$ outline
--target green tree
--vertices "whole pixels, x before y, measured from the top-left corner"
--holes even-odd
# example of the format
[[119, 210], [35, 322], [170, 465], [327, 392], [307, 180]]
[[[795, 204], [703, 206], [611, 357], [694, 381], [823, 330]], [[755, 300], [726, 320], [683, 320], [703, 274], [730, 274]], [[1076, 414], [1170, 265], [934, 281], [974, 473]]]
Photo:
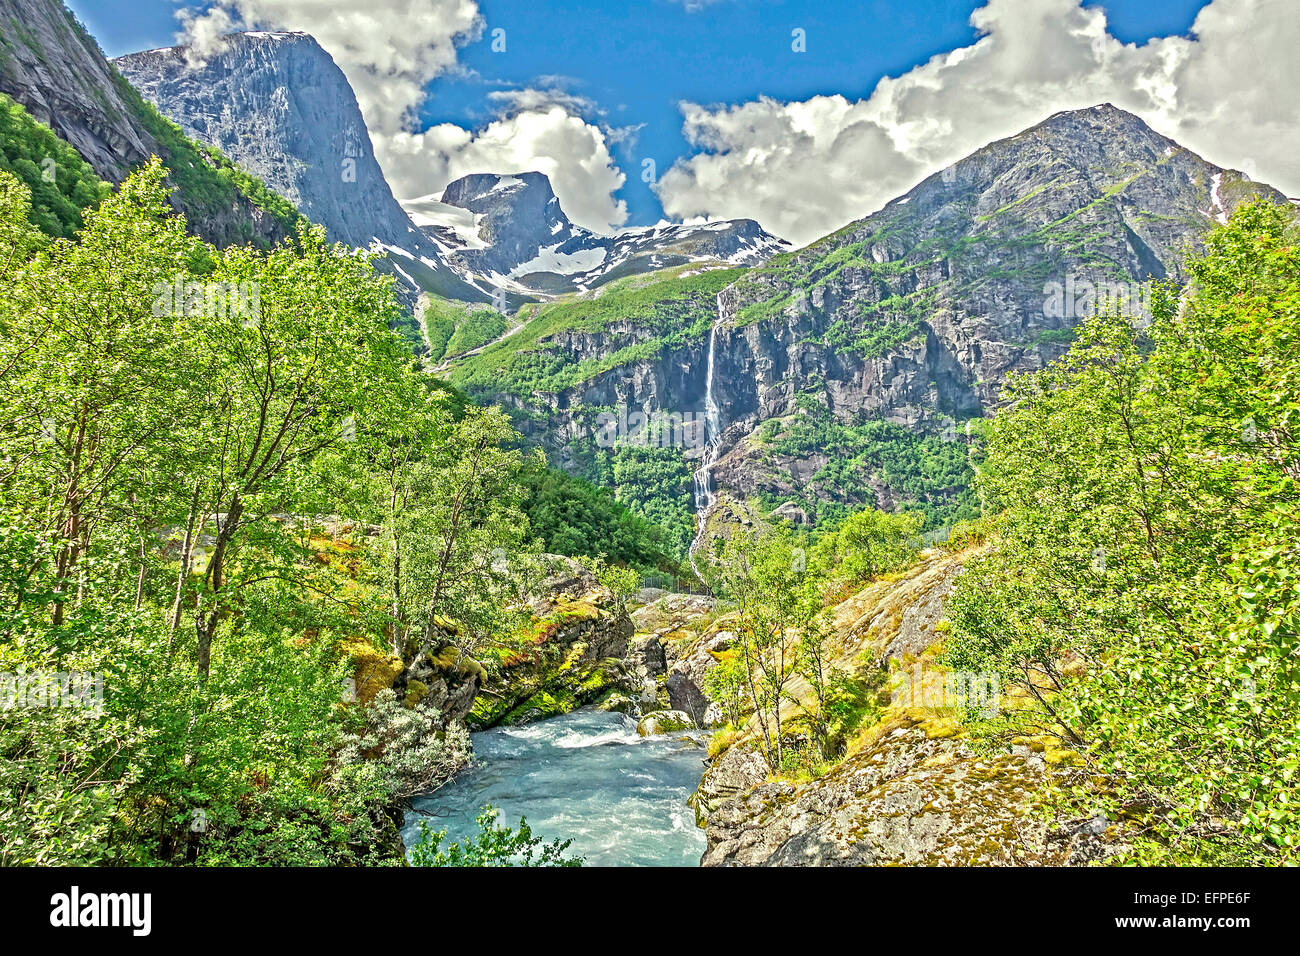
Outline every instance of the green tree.
[[737, 610], [737, 653], [742, 666], [745, 685], [761, 735], [760, 746], [770, 768], [775, 771], [784, 768], [786, 752], [783, 736], [783, 705], [788, 703], [786, 689], [794, 673], [801, 643], [812, 640], [821, 606], [821, 580], [809, 570], [806, 552], [792, 531], [782, 526], [760, 533], [740, 532], [725, 542], [714, 584], [715, 592]]
[[1016, 381], [1006, 393], [1013, 406], [994, 422], [980, 489], [998, 515], [993, 552], [969, 563], [949, 606], [948, 663], [965, 669], [993, 671], [1035, 706], [1009, 714], [1011, 727], [1054, 734], [1079, 752], [1085, 765], [1057, 792], [1064, 808], [1134, 821], [1136, 859], [1140, 861], [1266, 863], [1294, 861], [1300, 834], [1295, 802], [1300, 684], [1296, 655], [1295, 551], [1300, 452], [1295, 425], [1300, 419], [1300, 256], [1292, 218], [1282, 209], [1261, 201], [1244, 207], [1208, 238], [1206, 255], [1189, 260], [1187, 291], [1160, 289], [1150, 327], [1118, 315], [1101, 315], [1084, 324], [1068, 356], [1046, 370]]
[[410, 865], [420, 867], [573, 867], [582, 865], [583, 858], [564, 855], [572, 841], [555, 841], [546, 845], [540, 837], [534, 837], [525, 819], [521, 817], [518, 829], [496, 825], [497, 811], [490, 806], [485, 806], [476, 819], [479, 834], [443, 848], [446, 831], [434, 831], [422, 820], [419, 825], [420, 837], [410, 850]]

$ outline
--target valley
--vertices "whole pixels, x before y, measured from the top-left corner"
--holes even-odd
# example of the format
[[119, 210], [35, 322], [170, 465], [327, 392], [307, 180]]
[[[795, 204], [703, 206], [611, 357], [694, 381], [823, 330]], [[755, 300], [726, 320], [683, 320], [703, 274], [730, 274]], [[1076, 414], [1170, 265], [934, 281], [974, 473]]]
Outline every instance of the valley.
[[[846, 202], [839, 227], [797, 246], [748, 217], [693, 216], [598, 231], [563, 168], [475, 168], [399, 200], [390, 129], [375, 133], [376, 75], [354, 85], [353, 51], [296, 29], [230, 29], [213, 42], [108, 56], [59, 0], [1, 0], [0, 167], [0, 864], [109, 867], [786, 866], [1283, 866], [1298, 862], [1300, 815], [1295, 810], [1300, 462], [1300, 204], [1275, 187], [1198, 155], [1134, 112], [1106, 102], [1053, 111], [938, 168], [869, 212]], [[593, 125], [622, 150], [637, 130]], [[546, 108], [583, 101], [551, 88]]]

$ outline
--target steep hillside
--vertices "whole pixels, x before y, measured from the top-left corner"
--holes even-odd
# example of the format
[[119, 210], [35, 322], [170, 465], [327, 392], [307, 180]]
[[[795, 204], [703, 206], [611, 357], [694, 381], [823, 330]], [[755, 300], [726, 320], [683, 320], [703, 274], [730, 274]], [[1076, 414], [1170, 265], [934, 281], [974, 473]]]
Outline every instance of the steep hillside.
[[[1247, 197], [1260, 194], [1284, 203], [1281, 193], [1204, 161], [1124, 111], [1104, 105], [1055, 115], [1032, 129], [985, 147], [868, 216], [797, 252], [782, 254], [728, 282], [713, 302], [700, 302], [689, 331], [664, 348], [652, 299], [673, 294], [674, 285], [643, 283], [636, 295], [645, 307], [626, 314], [605, 306], [599, 290], [565, 304], [568, 314], [606, 315], [577, 329], [546, 311], [529, 313], [525, 329], [451, 374], [482, 399], [502, 401], [559, 462], [577, 462], [596, 413], [622, 407], [646, 414], [703, 413], [710, 365], [718, 421], [709, 428], [719, 457], [711, 472], [720, 491], [772, 507], [784, 501], [812, 520], [857, 505], [921, 508], [935, 527], [965, 513], [967, 422], [992, 409], [1008, 374], [1042, 367], [1063, 353], [1079, 320], [1110, 298], [1140, 312], [1146, 279], [1180, 279], [1183, 256]], [[683, 461], [699, 462], [704, 450], [677, 443]]]
[[195, 232], [219, 246], [243, 242], [272, 243], [293, 232], [299, 217], [291, 205], [216, 151], [199, 148], [163, 118], [107, 63], [96, 43], [58, 0], [0, 0], [0, 92], [5, 92], [77, 150], [102, 179], [115, 183], [156, 153], [173, 173], [173, 203], [185, 214]]
[[[553, 303], [527, 306], [515, 317], [523, 323], [498, 341], [451, 365], [447, 375], [476, 401], [502, 403], [526, 439], [545, 448], [552, 460], [569, 472], [616, 489], [616, 495], [643, 516], [669, 529], [680, 557], [693, 533], [691, 470], [704, 442], [704, 419], [679, 402], [682, 395], [703, 396], [705, 369], [698, 359], [706, 347], [719, 293], [744, 272], [717, 262], [711, 268], [693, 265], [613, 281], [591, 292], [567, 296]], [[674, 410], [676, 417], [651, 420], [636, 417], [643, 411]]]
[[112, 61], [125, 78], [165, 115], [196, 140], [220, 149], [299, 207], [308, 218], [325, 226], [331, 238], [362, 249], [377, 246], [389, 254], [388, 269], [397, 276], [411, 303], [420, 291], [469, 300], [488, 301], [492, 289], [476, 289], [458, 279], [440, 259], [438, 247], [419, 231], [394, 198], [380, 168], [356, 98], [343, 72], [311, 36], [298, 32], [248, 32], [225, 36], [221, 49], [199, 62], [186, 46], [135, 53]]

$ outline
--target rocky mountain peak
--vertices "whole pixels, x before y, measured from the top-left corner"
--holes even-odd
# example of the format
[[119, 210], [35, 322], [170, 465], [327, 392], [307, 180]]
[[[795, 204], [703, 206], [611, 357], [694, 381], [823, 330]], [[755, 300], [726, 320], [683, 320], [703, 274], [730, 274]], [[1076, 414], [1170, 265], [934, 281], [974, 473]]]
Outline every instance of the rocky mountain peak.
[[523, 292], [553, 294], [594, 288], [617, 276], [654, 271], [691, 262], [722, 261], [739, 265], [755, 265], [790, 245], [763, 230], [757, 222], [748, 219], [693, 223], [660, 223], [654, 226], [623, 229], [613, 235], [603, 235], [569, 221], [545, 173], [531, 171], [507, 174], [480, 173], [464, 176], [448, 185], [440, 196], [423, 197], [403, 204], [423, 230], [441, 246], [451, 262], [468, 276], [483, 275], [491, 282]]
[[442, 203], [475, 213], [478, 239], [490, 246], [475, 257], [477, 266], [487, 272], [508, 274], [515, 266], [534, 258], [542, 247], [564, 242], [576, 236], [575, 228], [563, 211], [547, 176], [540, 172], [531, 171], [512, 174], [478, 173], [464, 176], [448, 185], [441, 196]]
[[417, 228], [394, 197], [375, 155], [365, 121], [347, 77], [324, 48], [308, 33], [253, 31], [226, 35], [215, 52], [199, 58], [188, 47], [171, 47], [132, 54], [113, 61], [126, 79], [192, 138], [219, 148], [299, 208], [307, 218], [324, 226], [331, 238], [362, 249], [377, 245], [387, 252], [404, 298], [411, 303], [421, 290], [464, 299], [487, 300], [492, 290], [469, 287], [443, 263], [437, 244]]

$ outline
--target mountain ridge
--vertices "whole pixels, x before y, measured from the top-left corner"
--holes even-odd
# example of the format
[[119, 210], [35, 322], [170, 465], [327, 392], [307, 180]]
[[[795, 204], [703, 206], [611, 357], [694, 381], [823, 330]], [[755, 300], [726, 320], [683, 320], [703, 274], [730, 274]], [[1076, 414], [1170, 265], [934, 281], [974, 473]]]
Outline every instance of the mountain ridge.
[[172, 171], [172, 201], [196, 233], [218, 245], [247, 242], [269, 245], [291, 234], [298, 221], [297, 213], [223, 156], [195, 146], [157, 114], [107, 61], [97, 43], [59, 0], [0, 0], [0, 19], [7, 23], [6, 34], [0, 36], [0, 92], [5, 92], [79, 153], [102, 179], [117, 184], [156, 153]]
[[[817, 521], [852, 507], [922, 508], [937, 527], [971, 508], [963, 421], [981, 418], [997, 407], [1002, 384], [1013, 373], [1040, 369], [1064, 353], [1087, 303], [1070, 300], [1059, 311], [1048, 307], [1048, 289], [1110, 289], [1132, 294], [1148, 278], [1181, 278], [1183, 256], [1240, 204], [1256, 194], [1284, 204], [1283, 194], [1203, 160], [1124, 110], [1101, 105], [1052, 115], [1034, 127], [981, 148], [872, 213], [799, 250], [780, 254], [729, 282], [674, 339], [662, 336], [663, 310], [600, 319], [600, 299], [572, 301], [564, 322], [554, 310], [530, 314], [539, 334], [519, 334], [452, 369], [451, 378], [479, 401], [513, 408], [518, 426], [557, 461], [584, 473], [595, 459], [617, 457], [618, 449], [594, 449], [590, 423], [601, 410], [624, 408], [648, 417], [702, 410], [711, 327], [715, 327], [716, 399], [720, 409], [719, 458], [712, 471], [727, 510], [750, 498]], [[677, 448], [680, 499], [690, 499], [690, 471], [701, 449]], [[590, 368], [579, 377], [534, 369]], [[667, 304], [675, 293], [670, 285], [660, 293]]]

